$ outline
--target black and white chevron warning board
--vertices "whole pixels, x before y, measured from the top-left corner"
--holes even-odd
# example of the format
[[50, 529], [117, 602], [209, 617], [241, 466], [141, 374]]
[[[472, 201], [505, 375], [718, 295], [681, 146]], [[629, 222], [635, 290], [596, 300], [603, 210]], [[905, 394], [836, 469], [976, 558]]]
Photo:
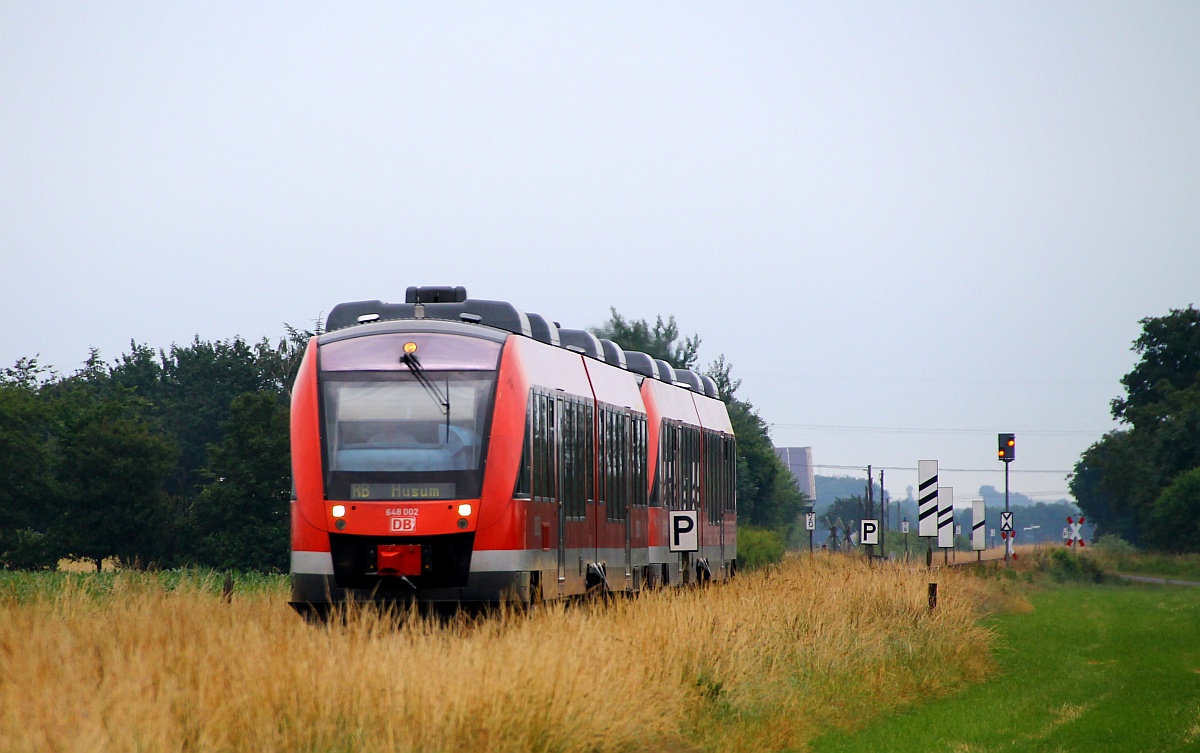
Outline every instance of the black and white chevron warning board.
[[924, 537], [933, 537], [938, 535], [938, 460], [919, 460], [918, 465], [918, 535]]
[[937, 493], [937, 535], [939, 548], [953, 548], [954, 544], [953, 487], [939, 487]]
[[971, 538], [972, 550], [977, 551], [986, 550], [985, 511], [984, 499], [974, 499], [972, 502], [972, 533]]

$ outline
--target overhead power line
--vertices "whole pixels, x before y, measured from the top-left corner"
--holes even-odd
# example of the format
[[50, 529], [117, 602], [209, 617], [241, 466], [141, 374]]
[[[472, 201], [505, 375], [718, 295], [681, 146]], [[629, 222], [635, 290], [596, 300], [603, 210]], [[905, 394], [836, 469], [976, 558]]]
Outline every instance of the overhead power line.
[[[905, 433], [986, 435], [995, 434], [995, 430], [987, 429], [907, 427], [859, 426], [779, 423], [769, 423], [771, 428], [798, 429], [812, 431], [833, 431], [867, 433]], [[1016, 429], [1015, 432], [1024, 435], [1047, 436], [1073, 435], [1078, 436], [1092, 436], [1101, 435], [1113, 429], [1078, 430], [1058, 429]]]
[[[938, 472], [989, 473], [1004, 473], [1004, 468], [979, 468], [975, 469], [967, 468], [953, 468], [939, 467]], [[1011, 468], [1009, 473], [1058, 474], [1068, 474], [1074, 471], [1057, 469], [1021, 469]], [[858, 465], [845, 465], [813, 464], [813, 468], [865, 471], [867, 464]], [[883, 466], [872, 464], [872, 467], [878, 469], [904, 471], [917, 471], [917, 467]]]

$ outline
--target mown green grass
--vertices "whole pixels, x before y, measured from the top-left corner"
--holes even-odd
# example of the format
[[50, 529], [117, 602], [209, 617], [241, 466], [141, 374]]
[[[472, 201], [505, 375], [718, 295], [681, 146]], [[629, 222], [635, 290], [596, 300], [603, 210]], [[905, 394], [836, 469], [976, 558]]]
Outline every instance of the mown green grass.
[[999, 636], [998, 671], [991, 679], [948, 698], [922, 705], [852, 733], [831, 733], [816, 740], [809, 749], [817, 753], [849, 751], [955, 751], [959, 753], [1151, 751], [1200, 751], [1200, 588], [1166, 586], [1074, 585], [1048, 588], [1031, 594], [1032, 612], [1002, 614], [992, 623]]
[[[227, 572], [193, 567], [158, 571], [50, 572], [0, 571], [0, 600], [26, 602], [37, 599], [59, 598], [66, 594], [90, 595], [97, 598], [106, 597], [123, 588], [155, 588], [168, 592], [185, 589], [218, 594], [224, 589]], [[234, 593], [277, 592], [284, 595], [288, 584], [287, 576], [254, 572], [229, 572]]]

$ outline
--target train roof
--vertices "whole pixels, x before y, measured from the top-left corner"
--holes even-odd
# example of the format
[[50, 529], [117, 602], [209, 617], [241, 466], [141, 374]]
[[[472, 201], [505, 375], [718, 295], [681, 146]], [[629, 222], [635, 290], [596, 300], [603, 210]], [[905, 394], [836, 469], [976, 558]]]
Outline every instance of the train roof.
[[598, 338], [588, 330], [566, 329], [538, 314], [527, 314], [508, 302], [469, 298], [463, 286], [411, 287], [407, 288], [404, 304], [372, 300], [340, 303], [331, 310], [326, 322], [326, 332], [332, 333], [354, 327], [406, 320], [419, 320], [463, 322], [528, 337], [553, 346], [567, 348], [597, 360], [713, 398], [719, 397], [713, 379], [688, 370], [675, 369], [667, 362], [638, 351], [626, 351], [611, 340]]

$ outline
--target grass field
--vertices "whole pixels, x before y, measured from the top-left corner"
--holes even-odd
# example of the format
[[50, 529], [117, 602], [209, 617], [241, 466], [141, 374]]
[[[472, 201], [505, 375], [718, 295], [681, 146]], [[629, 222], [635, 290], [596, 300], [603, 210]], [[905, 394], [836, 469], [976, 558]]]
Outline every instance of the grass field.
[[826, 735], [808, 748], [815, 753], [863, 751], [990, 753], [1025, 752], [1200, 751], [1200, 588], [1111, 585], [1076, 585], [1039, 588], [1031, 594], [1032, 611], [1001, 614], [991, 622], [999, 637], [996, 670], [985, 682], [949, 697], [865, 726], [859, 733]]
[[1200, 554], [1162, 554], [1093, 548], [1086, 551], [1086, 556], [1093, 558], [1104, 570], [1133, 574], [1145, 575], [1200, 582]]
[[754, 751], [799, 748], [825, 729], [904, 707], [911, 699], [941, 695], [982, 679], [992, 667], [980, 614], [1004, 596], [1005, 584], [939, 571], [940, 601], [936, 612], [926, 608], [928, 573], [889, 565], [870, 567], [858, 559], [820, 556], [789, 559], [784, 566], [747, 574], [728, 586], [652, 594], [614, 604], [506, 615], [445, 625], [410, 619], [398, 625], [368, 610], [321, 629], [305, 625], [287, 606], [283, 578], [240, 579], [229, 604], [221, 596], [221, 575], [197, 573], [0, 574], [0, 737], [5, 751], [322, 751]]

